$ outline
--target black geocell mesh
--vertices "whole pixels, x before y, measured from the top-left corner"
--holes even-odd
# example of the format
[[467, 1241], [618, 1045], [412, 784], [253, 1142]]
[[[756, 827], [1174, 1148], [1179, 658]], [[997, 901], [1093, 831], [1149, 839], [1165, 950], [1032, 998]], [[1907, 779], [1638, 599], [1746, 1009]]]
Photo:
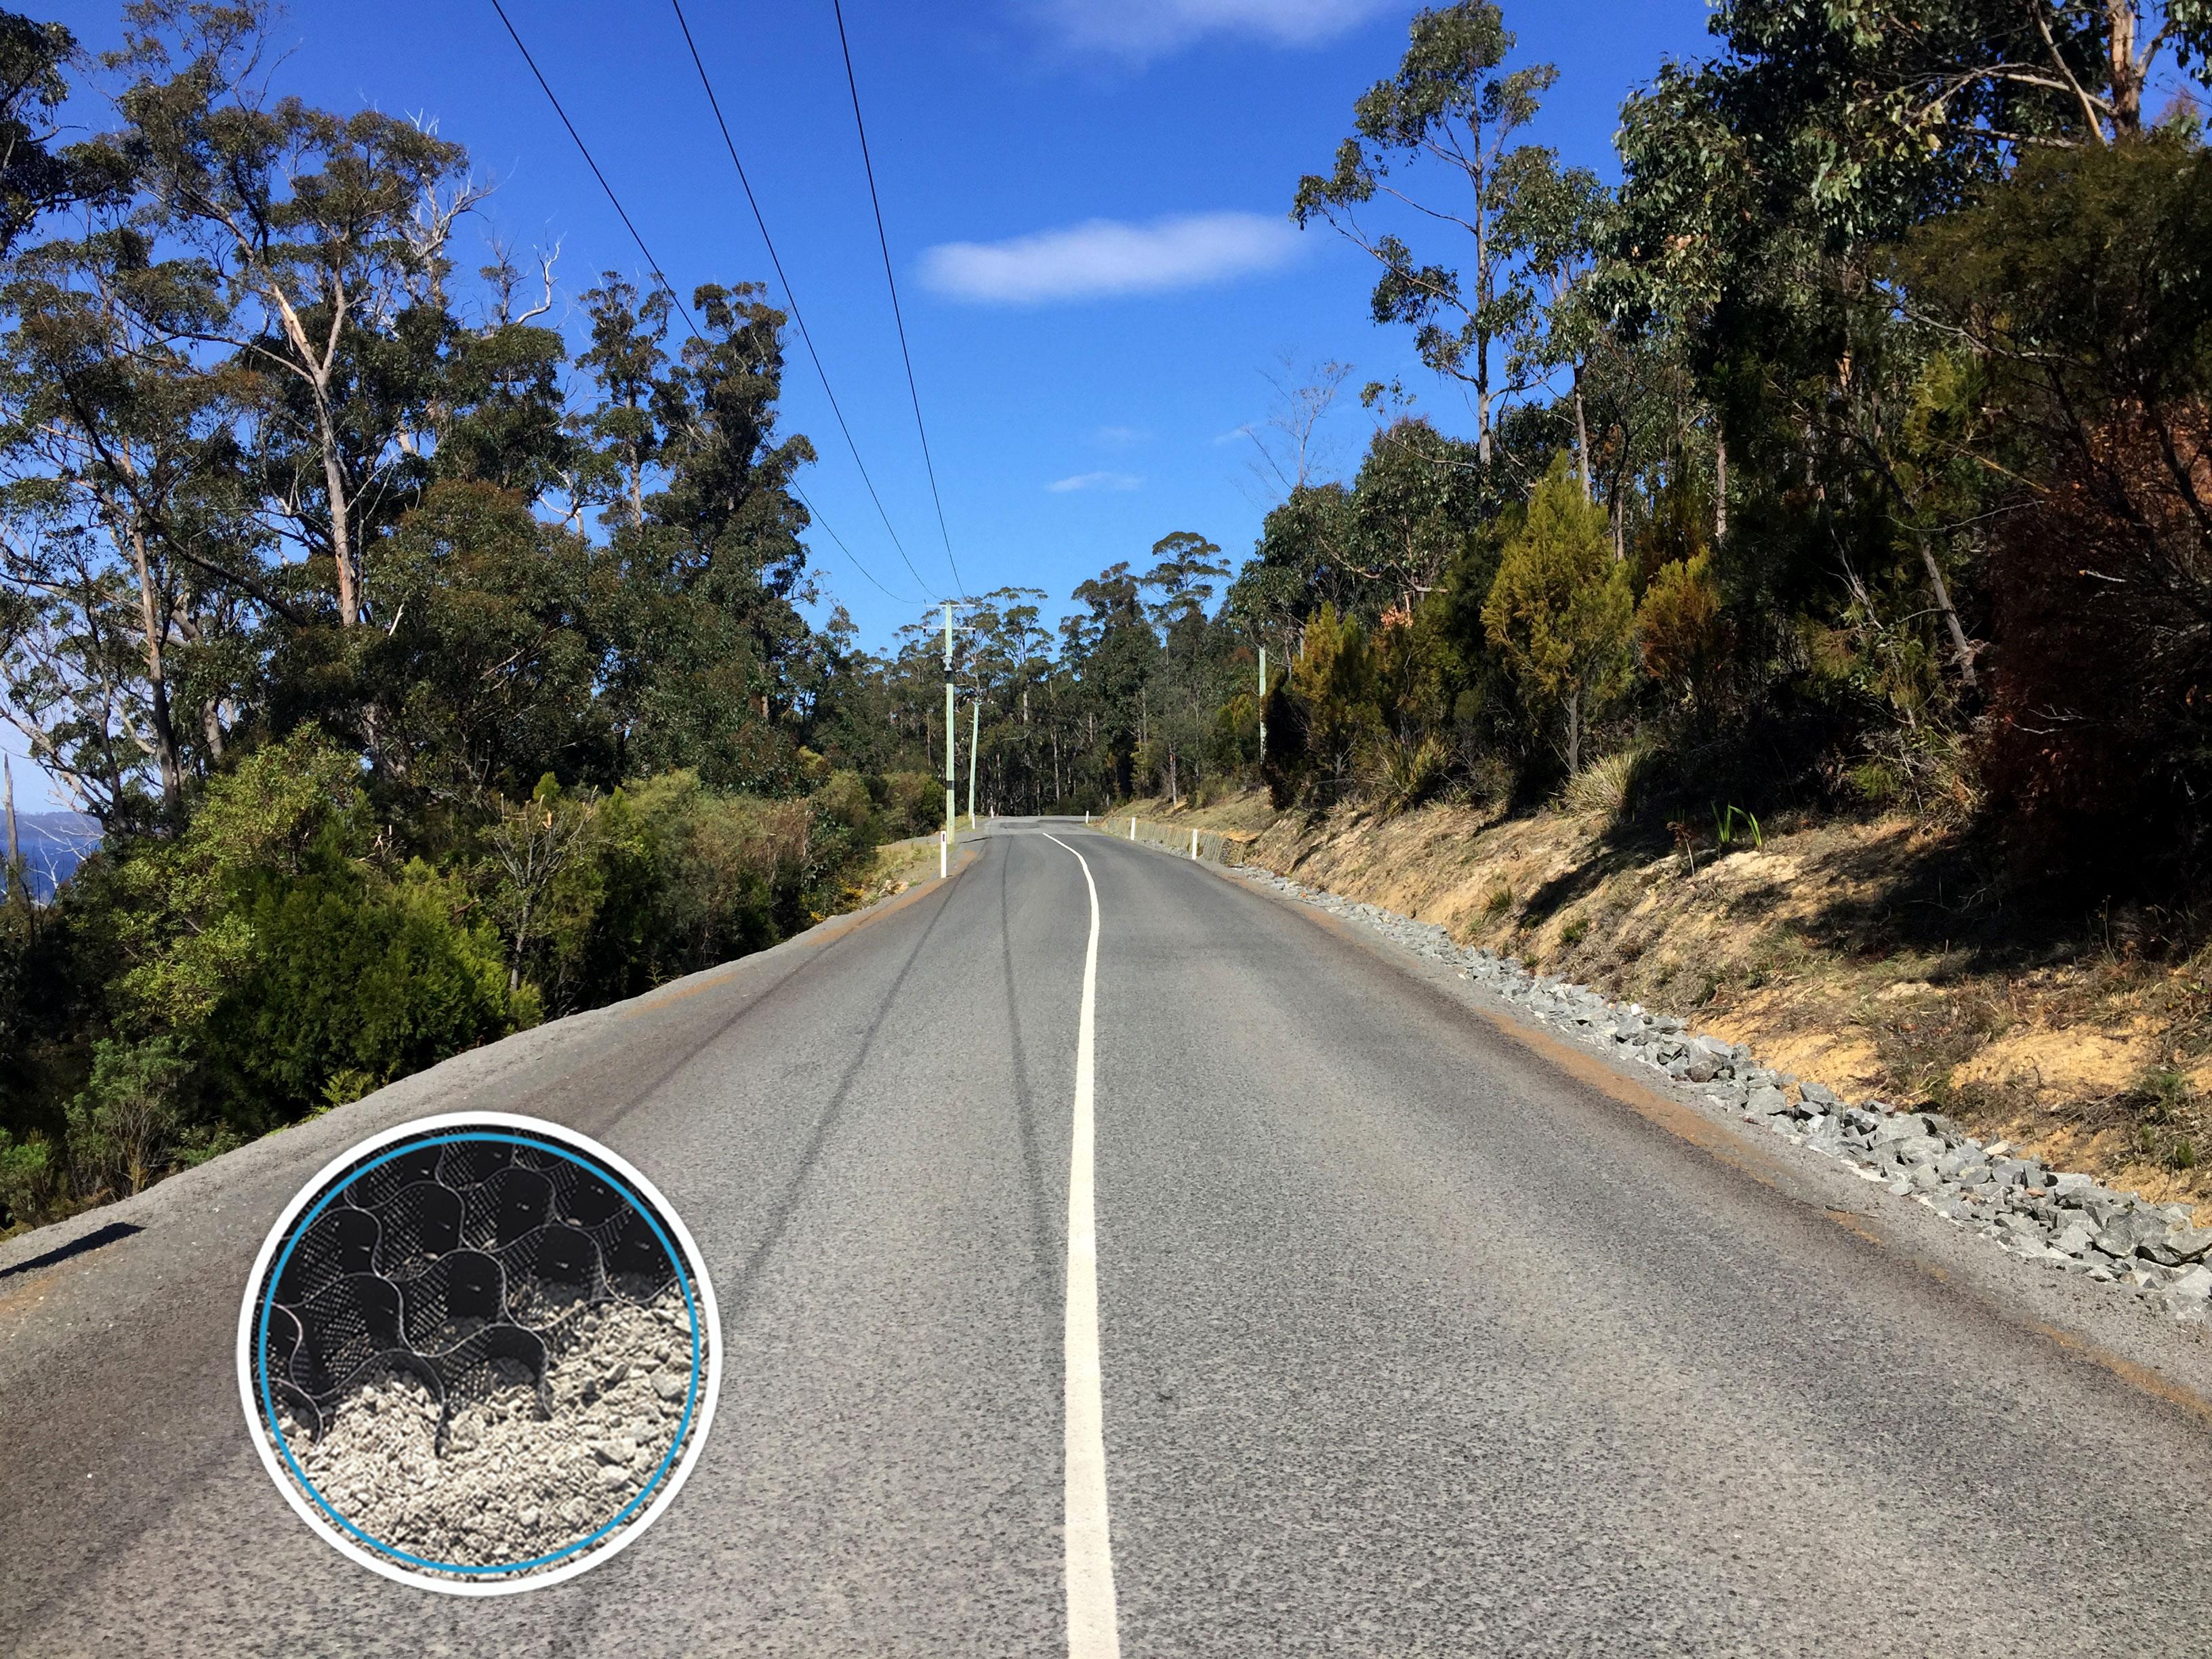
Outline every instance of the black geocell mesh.
[[[542, 1385], [549, 1363], [567, 1346], [582, 1310], [606, 1302], [647, 1304], [677, 1279], [673, 1262], [641, 1212], [645, 1200], [613, 1174], [570, 1161], [588, 1155], [501, 1127], [493, 1132], [513, 1140], [453, 1140], [409, 1147], [364, 1173], [341, 1173], [337, 1197], [301, 1232], [281, 1276], [256, 1304], [255, 1330], [268, 1304], [267, 1364], [271, 1394], [318, 1439], [356, 1382], [391, 1369], [413, 1373], [429, 1388], [440, 1406], [440, 1443], [454, 1401], [523, 1382]], [[386, 1146], [361, 1160], [367, 1165], [394, 1151]], [[447, 1127], [426, 1139], [468, 1133]]]

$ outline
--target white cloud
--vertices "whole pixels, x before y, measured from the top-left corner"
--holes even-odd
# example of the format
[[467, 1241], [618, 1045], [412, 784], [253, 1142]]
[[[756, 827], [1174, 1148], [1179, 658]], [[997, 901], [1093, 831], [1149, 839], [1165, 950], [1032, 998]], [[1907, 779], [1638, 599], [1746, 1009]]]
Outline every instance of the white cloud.
[[1142, 226], [1103, 219], [990, 243], [952, 242], [928, 248], [922, 256], [922, 278], [936, 292], [984, 303], [1038, 304], [1054, 301], [1162, 292], [1210, 283], [1280, 265], [1300, 249], [1298, 233], [1287, 219], [1240, 210], [1167, 217]]
[[1061, 479], [1048, 484], [1045, 489], [1055, 494], [1090, 490], [1128, 491], [1139, 488], [1142, 481], [1137, 476], [1113, 471], [1093, 471]]
[[1152, 434], [1146, 429], [1124, 425], [1104, 425], [1096, 428], [1092, 441], [1101, 447], [1112, 449], [1126, 449], [1149, 440]]
[[1248, 423], [1231, 429], [1214, 437], [1211, 441], [1216, 447], [1234, 443], [1249, 438], [1252, 434], [1252, 427]]
[[1286, 46], [1308, 46], [1337, 37], [1387, 9], [1388, 0], [1034, 0], [1032, 9], [1038, 21], [1067, 48], [1140, 61], [1170, 52], [1211, 34], [1239, 34]]

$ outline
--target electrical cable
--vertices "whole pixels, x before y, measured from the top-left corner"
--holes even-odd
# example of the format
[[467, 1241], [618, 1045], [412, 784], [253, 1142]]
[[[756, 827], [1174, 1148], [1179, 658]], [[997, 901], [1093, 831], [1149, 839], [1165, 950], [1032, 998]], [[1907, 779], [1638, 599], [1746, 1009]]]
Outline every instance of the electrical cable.
[[555, 111], [646, 260], [655, 281], [668, 295], [695, 334], [702, 332], [681, 297], [669, 283], [659, 262], [655, 259], [598, 163], [540, 70], [499, 0], [491, 0], [494, 9]]
[[[534, 60], [499, 0], [491, 0], [494, 9], [541, 88], [576, 146], [646, 261], [653, 278], [684, 317], [695, 336], [704, 333], [681, 297], [669, 283], [661, 266], [653, 254], [607, 179]], [[901, 604], [912, 604], [917, 601], [894, 592], [882, 583], [850, 550], [823, 516], [799, 487], [794, 480], [791, 486], [813, 521], [820, 526], [863, 577], [890, 598]], [[927, 593], [929, 586], [915, 572], [918, 582]], [[895, 548], [899, 545], [894, 532], [892, 538]], [[844, 425], [841, 413], [838, 416], [841, 428]], [[902, 561], [905, 557], [902, 547], [899, 549]], [[869, 486], [872, 497], [874, 492], [872, 482]], [[848, 431], [846, 435], [849, 445], [851, 440]], [[908, 562], [909, 571], [913, 569], [911, 562]], [[865, 480], [866, 475], [863, 467], [862, 475]], [[817, 358], [817, 366], [819, 374], [820, 367]], [[858, 455], [855, 450], [855, 459], [858, 464]], [[809, 351], [813, 350], [809, 341]], [[836, 404], [832, 398], [833, 410]]]
[[886, 597], [901, 605], [925, 604], [909, 596], [896, 592], [883, 583], [854, 556], [829, 524], [794, 479], [788, 486], [810, 514], [860, 574]]
[[868, 492], [903, 563], [926, 593], [933, 591], [908, 556], [868, 473], [836, 396], [797, 301], [795, 291], [784, 269], [719, 104], [719, 100], [678, 0], [670, 0], [753, 217], [761, 234], [793, 317], [835, 416]]
[[952, 550], [927, 438], [857, 88], [857, 83], [842, 11], [842, 0], [832, 2], [878, 239], [888, 288], [922, 452], [945, 551], [956, 587], [964, 597], [965, 591]]

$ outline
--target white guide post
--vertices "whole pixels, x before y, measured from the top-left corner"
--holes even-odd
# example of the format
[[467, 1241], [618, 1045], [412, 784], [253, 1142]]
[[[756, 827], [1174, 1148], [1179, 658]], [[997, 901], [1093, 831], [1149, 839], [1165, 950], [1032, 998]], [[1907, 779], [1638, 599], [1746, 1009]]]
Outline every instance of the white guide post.
[[1263, 767], [1265, 763], [1267, 732], [1264, 714], [1265, 699], [1267, 691], [1267, 649], [1263, 644], [1259, 649], [1259, 694], [1261, 700], [1259, 726], [1259, 757]]

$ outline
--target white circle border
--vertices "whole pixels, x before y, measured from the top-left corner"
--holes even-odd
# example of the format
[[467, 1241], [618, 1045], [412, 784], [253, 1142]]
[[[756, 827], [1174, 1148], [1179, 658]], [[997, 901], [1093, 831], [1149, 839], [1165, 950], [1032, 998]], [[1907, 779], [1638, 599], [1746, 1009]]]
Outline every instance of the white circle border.
[[[677, 1211], [649, 1180], [617, 1153], [578, 1131], [540, 1119], [499, 1112], [465, 1110], [411, 1120], [370, 1136], [330, 1161], [287, 1205], [267, 1236], [249, 1276], [238, 1322], [237, 1358], [240, 1399], [249, 1433], [263, 1465], [287, 1501], [315, 1533], [345, 1558], [394, 1581], [449, 1595], [477, 1597], [513, 1594], [566, 1581], [614, 1557], [645, 1532], [672, 1503], [704, 1449], [719, 1392], [722, 1358], [719, 1315], [702, 1256]], [[253, 1316], [260, 1285], [298, 1216], [344, 1170], [389, 1146], [439, 1131], [496, 1128], [528, 1133], [556, 1141], [619, 1172], [653, 1206], [687, 1259], [682, 1266], [693, 1277], [706, 1358], [703, 1398], [684, 1453], [649, 1506], [602, 1545], [552, 1567], [513, 1578], [470, 1579], [440, 1577], [380, 1558], [333, 1526], [286, 1474], [264, 1425], [253, 1384], [252, 1359]]]

